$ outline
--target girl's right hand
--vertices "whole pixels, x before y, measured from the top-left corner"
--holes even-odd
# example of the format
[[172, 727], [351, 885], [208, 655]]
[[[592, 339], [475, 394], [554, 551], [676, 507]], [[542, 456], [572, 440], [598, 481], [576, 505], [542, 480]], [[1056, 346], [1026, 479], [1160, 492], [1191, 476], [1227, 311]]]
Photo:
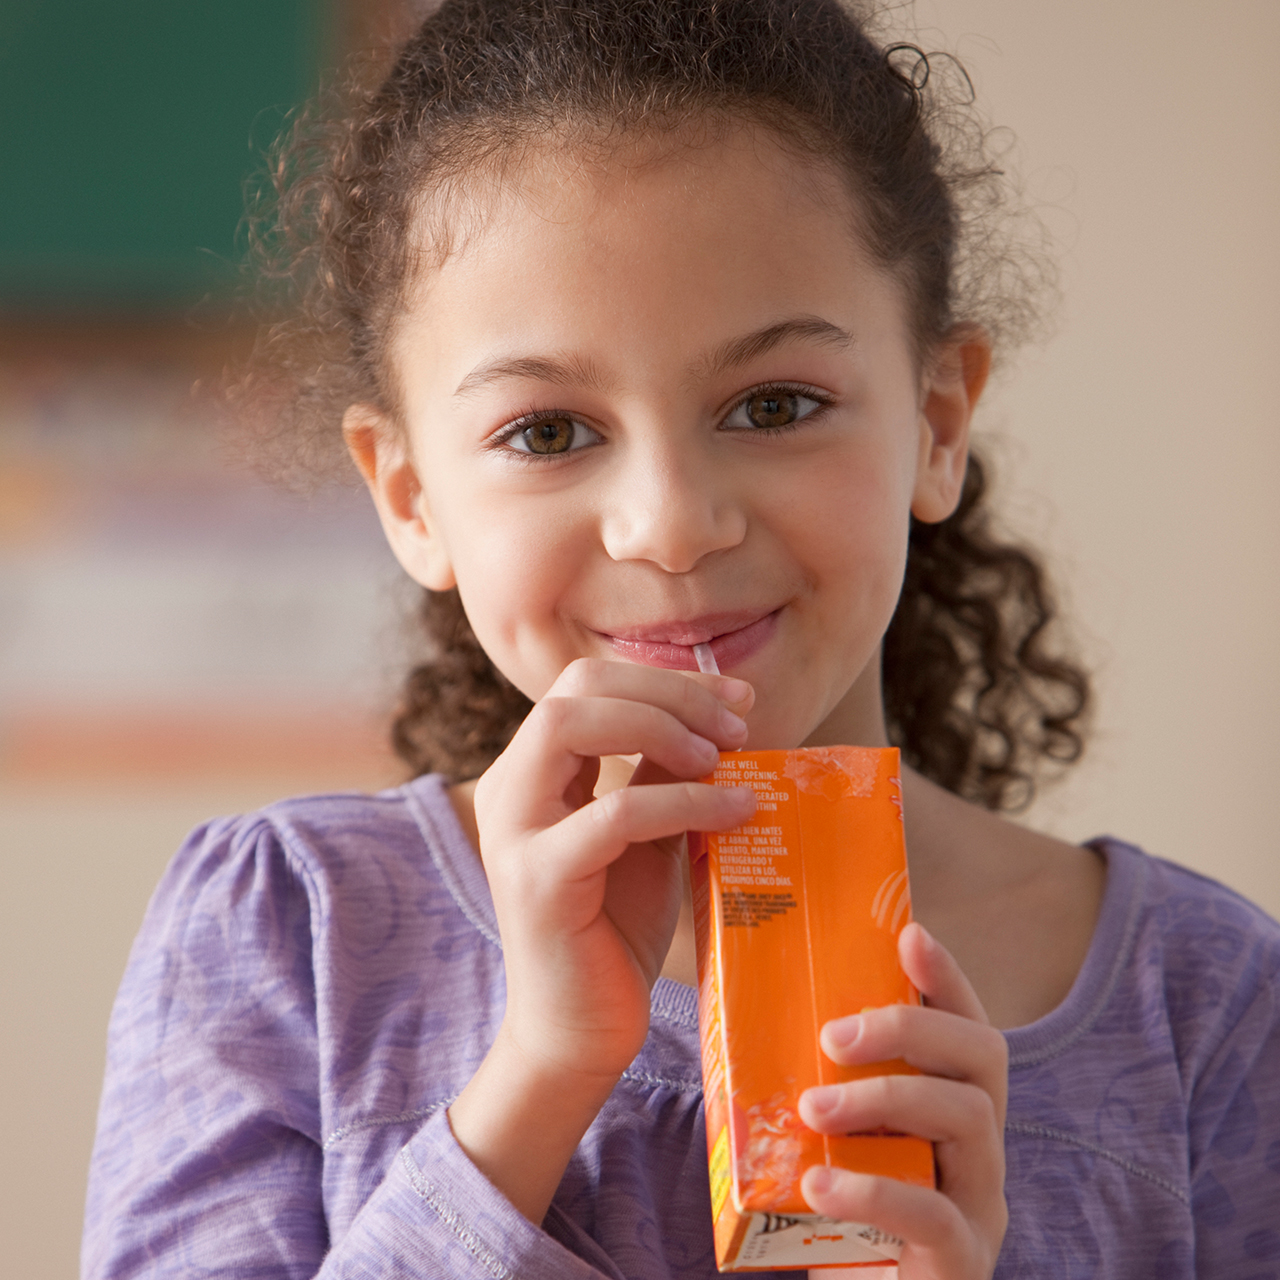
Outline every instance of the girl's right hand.
[[[744, 822], [755, 806], [751, 790], [715, 788], [696, 781], [718, 764], [718, 751], [743, 745], [748, 729], [739, 715], [752, 701], [751, 687], [740, 680], [613, 662], [580, 659], [569, 666], [529, 715], [504, 753], [477, 783], [475, 799], [482, 855], [505, 952], [508, 999], [503, 1032], [554, 1070], [591, 1073], [616, 1080], [641, 1047], [648, 1027], [650, 992], [663, 963], [675, 927], [683, 884], [679, 838], [689, 829], [718, 830]], [[601, 755], [643, 754], [632, 784], [593, 799]]]
[[[508, 998], [503, 1023], [487, 1058], [448, 1113], [456, 1138], [480, 1169], [531, 1221], [540, 1222], [576, 1144], [647, 1035], [650, 993], [672, 939], [683, 890], [681, 838], [685, 830], [724, 830], [748, 820], [756, 804], [751, 790], [713, 787], [694, 780], [713, 770], [720, 750], [744, 745], [751, 686], [731, 678], [594, 660], [571, 663], [527, 718], [504, 753], [476, 784], [475, 803], [483, 859], [504, 949]], [[642, 755], [631, 785], [594, 798], [601, 755]]]

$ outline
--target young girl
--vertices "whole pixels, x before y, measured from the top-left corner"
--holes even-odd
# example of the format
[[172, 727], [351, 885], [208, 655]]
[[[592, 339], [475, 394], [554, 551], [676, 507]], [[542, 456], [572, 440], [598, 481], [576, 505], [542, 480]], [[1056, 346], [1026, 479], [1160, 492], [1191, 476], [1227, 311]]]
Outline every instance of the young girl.
[[[293, 328], [285, 422], [342, 430], [401, 564], [424, 587], [437, 656], [411, 678], [396, 740], [420, 776], [386, 794], [308, 798], [200, 829], [182, 849], [152, 902], [115, 1010], [84, 1244], [86, 1276], [708, 1277], [714, 1274], [683, 832], [732, 828], [752, 814], [752, 793], [700, 784], [721, 749], [899, 743], [915, 912], [899, 950], [928, 1007], [857, 1010], [823, 1028], [824, 1051], [843, 1064], [905, 1057], [923, 1072], [810, 1090], [800, 1116], [822, 1133], [890, 1126], [936, 1143], [938, 1190], [814, 1167], [802, 1185], [814, 1211], [900, 1235], [902, 1280], [1077, 1276], [1258, 1277], [1280, 1275], [1280, 928], [1228, 891], [1111, 839], [1075, 848], [1003, 821], [1041, 760], [1078, 754], [1085, 677], [1041, 644], [1050, 609], [1037, 561], [989, 535], [968, 429], [994, 350], [1025, 318], [989, 219], [995, 171], [966, 148], [967, 127], [926, 89], [927, 62], [875, 44], [839, 0], [445, 0], [354, 114], [313, 138], [326, 159], [287, 178], [278, 231], [301, 237], [310, 327]], [[710, 644], [723, 676], [698, 673], [695, 644]]]

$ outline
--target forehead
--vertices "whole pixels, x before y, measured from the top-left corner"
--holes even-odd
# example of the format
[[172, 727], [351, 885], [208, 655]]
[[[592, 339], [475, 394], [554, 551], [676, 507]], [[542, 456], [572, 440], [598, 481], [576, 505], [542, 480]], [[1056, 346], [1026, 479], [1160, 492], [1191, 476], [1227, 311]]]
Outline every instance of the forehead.
[[638, 349], [680, 348], [692, 360], [710, 345], [797, 315], [819, 315], [852, 332], [890, 328], [905, 338], [904, 297], [895, 279], [872, 263], [859, 238], [857, 204], [836, 167], [798, 153], [770, 131], [742, 126], [699, 137], [634, 137], [586, 146], [562, 143], [526, 146], [421, 207], [415, 229], [416, 261], [398, 334], [393, 339], [393, 358], [446, 360], [478, 345], [572, 347], [603, 332]]

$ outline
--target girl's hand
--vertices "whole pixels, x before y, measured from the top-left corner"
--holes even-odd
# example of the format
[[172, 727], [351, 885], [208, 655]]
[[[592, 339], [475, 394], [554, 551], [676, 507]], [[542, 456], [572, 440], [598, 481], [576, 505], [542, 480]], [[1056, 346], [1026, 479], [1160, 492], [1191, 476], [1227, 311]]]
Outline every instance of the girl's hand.
[[[531, 712], [510, 745], [476, 786], [475, 800], [482, 854], [505, 951], [508, 995], [504, 1031], [555, 1068], [617, 1078], [638, 1052], [648, 1028], [650, 993], [671, 942], [683, 889], [681, 838], [687, 829], [717, 830], [744, 822], [755, 806], [750, 789], [727, 790], [692, 781], [716, 767], [719, 750], [743, 745], [747, 730], [739, 714], [753, 698], [749, 685], [731, 679], [611, 662], [580, 660], [570, 665]], [[601, 755], [643, 754], [631, 785], [593, 799]]]
[[828, 1023], [821, 1032], [824, 1051], [839, 1064], [862, 1064], [901, 1057], [927, 1074], [882, 1076], [809, 1090], [801, 1097], [800, 1116], [813, 1130], [834, 1134], [884, 1127], [921, 1136], [935, 1143], [940, 1188], [932, 1190], [889, 1179], [818, 1166], [806, 1171], [801, 1191], [814, 1211], [841, 1220], [873, 1224], [905, 1239], [899, 1266], [900, 1280], [990, 1280], [1008, 1221], [1004, 1190], [1004, 1127], [1007, 1092], [1007, 1049], [1003, 1034], [990, 1026], [980, 1001], [950, 954], [916, 923], [903, 928], [898, 951], [907, 975], [928, 1001], [929, 1007], [889, 1006]]
[[[647, 1035], [651, 992], [672, 940], [683, 891], [682, 835], [686, 830], [723, 830], [745, 822], [754, 810], [754, 793], [693, 782], [716, 767], [719, 750], [742, 746], [748, 733], [742, 717], [754, 698], [750, 685], [732, 678], [581, 659], [570, 665], [530, 713], [506, 750], [476, 784], [475, 805], [481, 852], [502, 939], [507, 986], [506, 1010], [496, 1043], [449, 1113], [455, 1136], [480, 1169], [531, 1219], [540, 1222], [573, 1149]], [[601, 755], [643, 755], [629, 786], [594, 798]]]

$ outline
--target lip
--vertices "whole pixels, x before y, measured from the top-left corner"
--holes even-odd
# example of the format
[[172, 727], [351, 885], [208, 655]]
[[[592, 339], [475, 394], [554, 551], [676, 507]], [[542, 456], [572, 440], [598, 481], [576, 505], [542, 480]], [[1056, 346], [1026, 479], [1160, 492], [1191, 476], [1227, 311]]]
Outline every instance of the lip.
[[709, 643], [720, 670], [726, 671], [743, 662], [771, 639], [776, 629], [780, 608], [762, 614], [757, 611], [714, 614], [692, 619], [629, 628], [617, 633], [597, 632], [622, 659], [640, 664], [677, 670], [698, 670], [693, 650], [693, 645]]

